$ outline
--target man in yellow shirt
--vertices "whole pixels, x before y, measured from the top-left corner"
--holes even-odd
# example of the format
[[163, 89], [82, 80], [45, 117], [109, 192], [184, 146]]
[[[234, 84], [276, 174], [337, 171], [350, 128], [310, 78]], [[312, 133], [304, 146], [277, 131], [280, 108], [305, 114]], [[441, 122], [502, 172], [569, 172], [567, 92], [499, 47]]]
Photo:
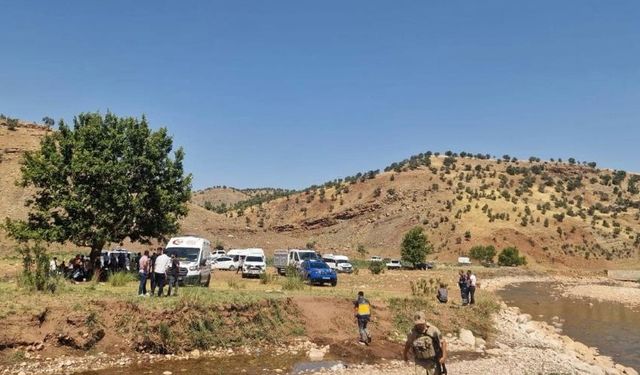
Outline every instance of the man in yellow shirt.
[[364, 296], [364, 292], [360, 291], [359, 290], [357, 298], [354, 302], [354, 308], [355, 316], [357, 320], [359, 331], [359, 343], [367, 345], [371, 342], [371, 337], [367, 328], [371, 315], [371, 307], [369, 302]]

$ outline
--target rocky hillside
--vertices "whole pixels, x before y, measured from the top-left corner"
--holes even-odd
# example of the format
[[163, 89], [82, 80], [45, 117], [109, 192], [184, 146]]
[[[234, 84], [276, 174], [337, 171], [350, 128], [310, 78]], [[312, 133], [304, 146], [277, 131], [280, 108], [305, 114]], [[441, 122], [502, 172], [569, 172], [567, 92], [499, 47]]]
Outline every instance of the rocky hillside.
[[[410, 228], [417, 225], [424, 227], [435, 250], [434, 258], [451, 261], [474, 245], [491, 244], [498, 248], [515, 245], [535, 263], [576, 267], [601, 267], [610, 262], [637, 264], [640, 244], [640, 175], [598, 168], [594, 163], [579, 163], [572, 159], [565, 161], [542, 161], [536, 158], [520, 161], [507, 156], [497, 159], [486, 155], [461, 153], [444, 155], [425, 153], [391, 165], [383, 171], [369, 171], [297, 192], [258, 189], [251, 191], [228, 188], [213, 188], [195, 193], [189, 214], [182, 222], [183, 232], [203, 235], [228, 247], [257, 246], [270, 251], [278, 248], [302, 247], [309, 243], [326, 252], [343, 252], [356, 257], [356, 248], [363, 248], [371, 255], [397, 257], [402, 236]], [[31, 125], [8, 130], [6, 123], [0, 122], [0, 195], [0, 217], [25, 217], [24, 201], [30, 193], [14, 184], [19, 175], [19, 161], [24, 151], [37, 148], [39, 139], [48, 129]], [[0, 251], [7, 250], [11, 243], [1, 238]]]
[[572, 159], [568, 161], [542, 161], [533, 157], [526, 162], [505, 156], [497, 160], [484, 155], [454, 154], [436, 156], [426, 153], [390, 166], [384, 172], [372, 171], [332, 182], [248, 208], [225, 212], [225, 225], [246, 226], [246, 231], [297, 238], [299, 243], [315, 242], [319, 249], [353, 254], [361, 244], [370, 254], [398, 256], [400, 239], [408, 229], [417, 225], [423, 226], [435, 248], [437, 257], [449, 260], [466, 253], [470, 247], [479, 244], [492, 244], [498, 248], [515, 245], [536, 262], [577, 267], [603, 264], [609, 261], [637, 262], [640, 243], [640, 196], [638, 192], [639, 175], [597, 168], [595, 163], [579, 163]]

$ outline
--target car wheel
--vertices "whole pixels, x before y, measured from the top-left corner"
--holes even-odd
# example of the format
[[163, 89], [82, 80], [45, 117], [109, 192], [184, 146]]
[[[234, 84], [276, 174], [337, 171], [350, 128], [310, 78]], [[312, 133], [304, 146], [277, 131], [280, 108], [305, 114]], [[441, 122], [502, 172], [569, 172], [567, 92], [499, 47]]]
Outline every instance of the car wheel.
[[207, 280], [205, 284], [203, 285], [207, 288], [209, 288], [211, 279], [211, 274], [209, 274], [207, 278]]
[[234, 271], [235, 270], [235, 266], [231, 265], [228, 269], [231, 271]]
[[334, 287], [337, 285], [337, 280], [335, 280], [331, 282], [331, 286]]

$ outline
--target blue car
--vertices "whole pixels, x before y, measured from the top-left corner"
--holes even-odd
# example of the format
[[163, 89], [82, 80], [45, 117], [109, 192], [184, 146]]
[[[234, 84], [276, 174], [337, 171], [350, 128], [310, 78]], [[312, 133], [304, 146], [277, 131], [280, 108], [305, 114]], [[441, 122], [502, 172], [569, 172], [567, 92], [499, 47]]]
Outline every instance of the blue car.
[[337, 286], [337, 276], [336, 272], [327, 265], [324, 261], [317, 259], [310, 259], [312, 260], [307, 260], [302, 263], [300, 272], [303, 279], [308, 281], [312, 284], [316, 283], [320, 284], [329, 283], [333, 286]]

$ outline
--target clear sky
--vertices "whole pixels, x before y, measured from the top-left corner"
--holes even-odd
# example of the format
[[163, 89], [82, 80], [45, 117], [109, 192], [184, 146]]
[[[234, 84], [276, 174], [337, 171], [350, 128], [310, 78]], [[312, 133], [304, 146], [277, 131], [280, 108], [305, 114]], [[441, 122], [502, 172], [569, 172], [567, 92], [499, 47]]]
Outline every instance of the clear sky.
[[513, 1], [327, 1], [129, 1], [0, 1], [0, 112], [27, 120], [39, 120], [45, 115], [70, 121], [77, 112], [110, 110], [119, 115], [147, 115], [153, 127], [167, 126], [177, 145], [186, 148], [186, 169], [194, 175], [194, 189], [214, 185], [299, 188], [386, 165], [419, 152], [451, 150], [545, 158], [558, 157], [598, 162], [600, 166], [640, 172], [640, 1]]

